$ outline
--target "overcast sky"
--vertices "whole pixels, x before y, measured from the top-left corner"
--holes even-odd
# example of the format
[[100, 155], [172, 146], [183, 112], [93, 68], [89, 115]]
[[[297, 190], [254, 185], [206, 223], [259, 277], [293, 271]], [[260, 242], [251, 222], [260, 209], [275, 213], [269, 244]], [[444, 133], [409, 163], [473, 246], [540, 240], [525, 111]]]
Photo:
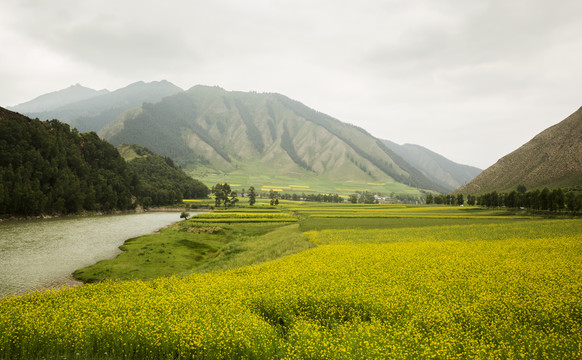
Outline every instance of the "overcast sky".
[[399, 143], [415, 143], [426, 147], [460, 163], [486, 168], [548, 127], [564, 119], [582, 105], [582, 1], [578, 0], [358, 0], [273, 0], [163, 1], [135, 0], [3, 0], [0, 4], [0, 106], [13, 106], [45, 93], [62, 89], [76, 83], [95, 89], [115, 90], [137, 81], [167, 80], [185, 89], [198, 84], [215, 85], [231, 90], [281, 93], [340, 120], [360, 126], [375, 136]]

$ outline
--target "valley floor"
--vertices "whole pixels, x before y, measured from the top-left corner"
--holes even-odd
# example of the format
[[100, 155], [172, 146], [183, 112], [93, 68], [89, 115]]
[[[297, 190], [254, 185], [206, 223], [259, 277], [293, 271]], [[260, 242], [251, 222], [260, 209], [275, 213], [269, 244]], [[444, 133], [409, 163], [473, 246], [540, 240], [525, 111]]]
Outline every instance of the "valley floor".
[[581, 359], [582, 355], [582, 219], [546, 219], [514, 215], [475, 207], [342, 205], [284, 202], [280, 207], [259, 206], [203, 214], [151, 235], [126, 242], [124, 256], [82, 270], [77, 276], [97, 282], [79, 287], [0, 299], [0, 357], [4, 359], [67, 358], [100, 359], [241, 359], [359, 359], [368, 358], [421, 359]]

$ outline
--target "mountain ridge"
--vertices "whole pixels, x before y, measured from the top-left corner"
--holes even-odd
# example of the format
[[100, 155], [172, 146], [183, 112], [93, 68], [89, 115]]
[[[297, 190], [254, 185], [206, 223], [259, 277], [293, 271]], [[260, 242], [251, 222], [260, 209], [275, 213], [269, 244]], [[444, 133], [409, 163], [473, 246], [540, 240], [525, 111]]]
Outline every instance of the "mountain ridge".
[[58, 119], [63, 122], [67, 123], [82, 132], [93, 131], [99, 132], [103, 127], [126, 111], [140, 106], [145, 102], [156, 102], [167, 96], [184, 91], [175, 85], [165, 80], [147, 83], [142, 81], [135, 82], [125, 87], [81, 100], [68, 103], [56, 108], [40, 112], [26, 112], [23, 114], [33, 118], [38, 118], [42, 120]]
[[13, 106], [6, 108], [9, 110], [23, 114], [30, 113], [40, 113], [53, 110], [72, 103], [85, 100], [108, 93], [109, 91], [105, 89], [97, 90], [85, 87], [78, 83], [64, 89], [41, 95], [29, 101]]
[[421, 171], [424, 175], [432, 179], [450, 191], [454, 190], [461, 186], [466, 184], [478, 175], [482, 170], [475, 167], [456, 163], [435, 152], [420, 145], [412, 144], [406, 144], [400, 145], [388, 140], [381, 141], [399, 155], [410, 164]]
[[269, 93], [261, 94], [229, 91], [216, 87], [207, 87], [198, 85], [182, 93], [167, 97], [155, 104], [144, 104], [141, 109], [127, 113], [103, 129], [101, 135], [115, 145], [123, 143], [137, 143], [165, 156], [170, 156], [183, 166], [197, 168], [191, 160], [194, 153], [217, 171], [229, 172], [253, 162], [266, 171], [294, 173], [303, 176], [316, 176], [345, 181], [360, 179], [367, 181], [399, 182], [413, 187], [444, 191], [444, 189], [431, 181], [396, 155], [363, 129], [340, 121], [310, 108], [281, 94]]
[[[315, 177], [325, 180], [322, 174], [326, 172], [327, 180], [360, 181], [362, 190], [370, 183], [396, 182], [419, 188], [429, 188], [441, 192], [451, 192], [451, 187], [423, 167], [421, 162], [406, 157], [414, 152], [405, 145], [399, 146], [408, 151], [398, 151], [386, 141], [379, 141], [367, 131], [355, 125], [341, 121], [311, 108], [282, 94], [233, 91], [227, 91], [217, 86], [196, 85], [185, 91], [166, 81], [148, 83], [136, 82], [108, 94], [70, 103], [50, 112], [26, 114], [33, 117], [61, 119], [81, 131], [97, 131], [101, 136], [117, 143], [144, 143], [157, 152], [170, 157], [182, 165], [189, 163], [190, 171], [197, 178], [201, 172], [220, 178], [227, 174], [238, 174], [244, 177], [245, 173], [274, 168], [276, 173], [302, 178]], [[137, 94], [130, 103], [117, 106], [113, 98], [123, 99], [123, 93], [157, 84], [169, 86], [169, 92], [150, 98]], [[145, 131], [133, 123], [138, 117], [150, 127]], [[317, 146], [328, 147], [334, 151], [323, 152], [316, 150]], [[162, 106], [158, 105], [164, 98], [170, 97]], [[429, 163], [428, 167], [439, 168], [438, 164]], [[310, 144], [308, 139], [315, 140], [318, 144]], [[264, 97], [260, 102], [252, 97]], [[444, 170], [444, 177], [452, 177]], [[200, 117], [195, 121], [191, 121], [193, 117]], [[198, 98], [193, 103], [192, 96]]]

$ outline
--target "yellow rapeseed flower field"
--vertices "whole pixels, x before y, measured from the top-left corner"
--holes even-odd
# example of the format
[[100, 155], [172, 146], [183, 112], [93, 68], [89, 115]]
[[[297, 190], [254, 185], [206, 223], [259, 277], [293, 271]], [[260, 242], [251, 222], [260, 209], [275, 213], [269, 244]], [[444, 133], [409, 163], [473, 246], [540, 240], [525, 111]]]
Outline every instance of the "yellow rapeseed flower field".
[[106, 282], [57, 291], [49, 291], [0, 299], [0, 359], [63, 358], [207, 359], [582, 359], [582, 220], [519, 219], [510, 222], [394, 229], [349, 229], [310, 231], [305, 234], [317, 247], [273, 262], [222, 272], [156, 279], [151, 281]]

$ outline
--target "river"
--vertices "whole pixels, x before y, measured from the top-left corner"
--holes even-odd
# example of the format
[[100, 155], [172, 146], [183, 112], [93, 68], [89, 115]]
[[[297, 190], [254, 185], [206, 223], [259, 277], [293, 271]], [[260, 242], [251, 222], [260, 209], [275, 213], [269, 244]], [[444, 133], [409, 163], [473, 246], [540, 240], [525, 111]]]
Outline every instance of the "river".
[[71, 278], [72, 271], [91, 265], [101, 260], [115, 257], [121, 251], [117, 248], [128, 239], [153, 232], [172, 223], [180, 221], [180, 213], [170, 212], [154, 212], [137, 214], [49, 219], [45, 220], [13, 221], [0, 222], [0, 296], [22, 293], [32, 289], [45, 287]]

